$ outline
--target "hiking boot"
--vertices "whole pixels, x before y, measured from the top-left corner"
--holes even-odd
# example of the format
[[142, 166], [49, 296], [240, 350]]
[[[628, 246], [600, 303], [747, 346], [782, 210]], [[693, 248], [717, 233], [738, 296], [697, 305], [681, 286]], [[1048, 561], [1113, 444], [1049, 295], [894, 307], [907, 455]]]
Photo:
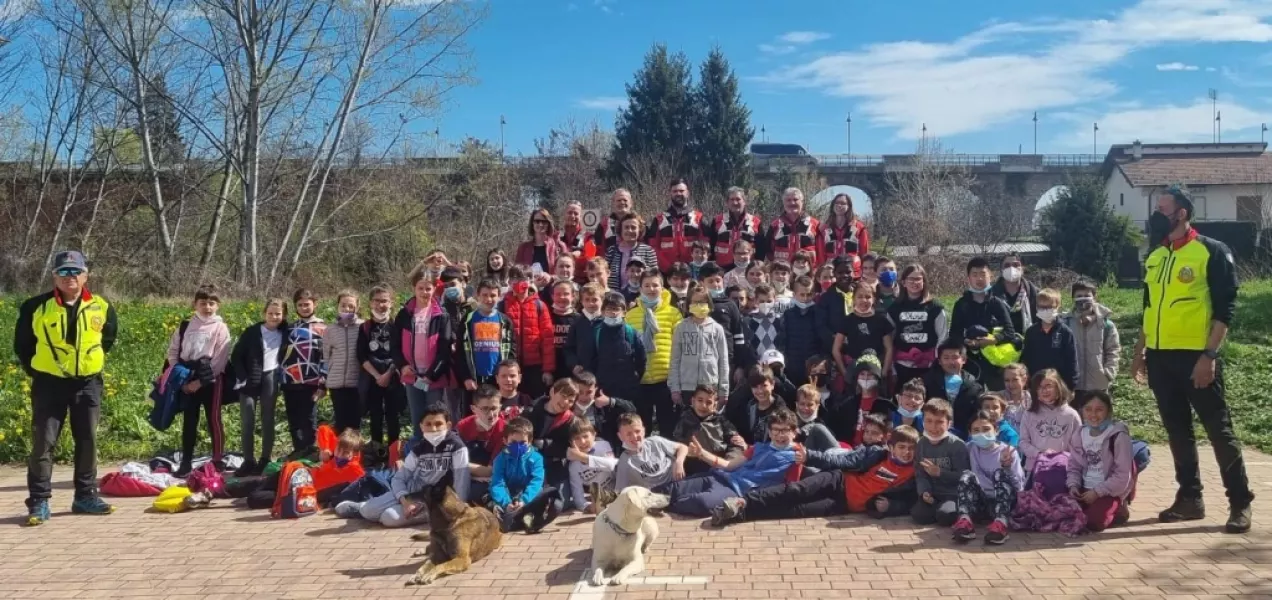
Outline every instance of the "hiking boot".
[[1004, 543], [1010, 538], [1006, 524], [1002, 520], [995, 519], [989, 526], [984, 540], [986, 545], [1000, 545]]
[[741, 521], [744, 517], [745, 508], [746, 504], [744, 499], [739, 497], [726, 498], [722, 503], [711, 510], [711, 525], [715, 527], [722, 527], [730, 523]]
[[952, 531], [954, 540], [962, 542], [966, 542], [975, 539], [976, 536], [975, 527], [970, 518], [966, 516], [961, 516], [953, 526]]
[[360, 513], [361, 503], [352, 501], [343, 501], [336, 505], [333, 510], [337, 517], [348, 519], [360, 518]]
[[47, 499], [34, 499], [28, 501], [29, 506], [28, 517], [26, 523], [27, 526], [37, 526], [47, 522], [50, 518], [50, 513], [49, 504]]
[[243, 478], [257, 475], [257, 463], [253, 460], [244, 460], [244, 461], [239, 468], [234, 471], [233, 476], [237, 478]]
[[1249, 503], [1242, 506], [1232, 506], [1230, 510], [1230, 514], [1225, 526], [1226, 533], [1240, 534], [1250, 531], [1252, 524], [1252, 512]]
[[71, 507], [72, 512], [76, 514], [107, 515], [115, 512], [115, 507], [95, 495], [87, 498], [76, 499], [73, 503]]
[[1205, 512], [1204, 501], [1199, 497], [1189, 497], [1178, 495], [1173, 505], [1159, 514], [1159, 521], [1166, 523], [1185, 521], [1200, 520], [1205, 518]]

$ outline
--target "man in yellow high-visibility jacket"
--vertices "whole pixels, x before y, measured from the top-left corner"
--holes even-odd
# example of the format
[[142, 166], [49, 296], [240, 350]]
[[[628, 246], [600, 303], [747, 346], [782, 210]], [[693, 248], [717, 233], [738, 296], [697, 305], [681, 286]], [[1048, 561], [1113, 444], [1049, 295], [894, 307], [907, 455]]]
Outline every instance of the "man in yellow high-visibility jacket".
[[1240, 444], [1234, 433], [1230, 413], [1225, 400], [1223, 365], [1218, 353], [1226, 337], [1235, 309], [1238, 284], [1232, 253], [1225, 244], [1198, 234], [1189, 224], [1195, 208], [1187, 193], [1173, 186], [1156, 197], [1156, 211], [1149, 220], [1149, 239], [1152, 249], [1146, 259], [1143, 326], [1133, 356], [1132, 374], [1138, 383], [1147, 383], [1155, 396], [1169, 442], [1179, 487], [1174, 504], [1158, 515], [1163, 523], [1205, 518], [1196, 441], [1193, 426], [1193, 411], [1197, 414], [1214, 449], [1231, 509], [1225, 531], [1242, 534], [1251, 528], [1251, 503], [1254, 497], [1250, 489]]
[[14, 338], [14, 350], [26, 372], [32, 377], [31, 391], [33, 428], [32, 450], [28, 467], [28, 526], [40, 525], [49, 519], [53, 449], [68, 418], [74, 445], [74, 475], [75, 497], [71, 507], [76, 514], [109, 514], [115, 509], [98, 496], [96, 470], [96, 431], [100, 417], [105, 357], [114, 345], [117, 329], [116, 311], [104, 298], [91, 294], [86, 287], [88, 272], [84, 256], [75, 250], [57, 253], [53, 265], [54, 290], [28, 299], [20, 308]]

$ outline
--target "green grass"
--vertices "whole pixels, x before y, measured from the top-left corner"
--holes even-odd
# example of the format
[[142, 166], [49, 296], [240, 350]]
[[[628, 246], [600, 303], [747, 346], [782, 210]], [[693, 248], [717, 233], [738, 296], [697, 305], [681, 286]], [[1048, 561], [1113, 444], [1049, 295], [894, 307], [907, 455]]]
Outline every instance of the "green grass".
[[[165, 432], [156, 432], [147, 422], [150, 383], [159, 370], [169, 337], [190, 310], [185, 304], [136, 301], [115, 303], [120, 317], [120, 337], [108, 360], [98, 451], [103, 460], [149, 458], [156, 451], [179, 447], [179, 422]], [[1272, 453], [1272, 359], [1272, 281], [1264, 280], [1246, 283], [1240, 293], [1234, 329], [1222, 354], [1227, 362], [1228, 401], [1234, 416], [1237, 434], [1244, 443]], [[1113, 390], [1117, 417], [1127, 422], [1136, 436], [1151, 442], [1166, 441], [1151, 393], [1128, 379], [1129, 355], [1139, 331], [1141, 290], [1107, 289], [1101, 295], [1101, 301], [1112, 309], [1125, 346], [1121, 368]], [[29, 380], [17, 365], [9, 342], [0, 347], [0, 462], [24, 462], [30, 447], [30, 419]], [[224, 305], [221, 311], [232, 333], [237, 333], [259, 318], [260, 302], [237, 302]], [[20, 298], [0, 298], [0, 331], [11, 337]], [[228, 447], [236, 449], [239, 432], [237, 404], [225, 408], [224, 418]], [[63, 435], [57, 450], [58, 461], [70, 459], [70, 435]], [[319, 315], [329, 319], [335, 316], [332, 305], [323, 305]], [[288, 439], [280, 422], [279, 440]], [[329, 402], [320, 405], [329, 412]], [[1199, 428], [1199, 439], [1206, 439]]]

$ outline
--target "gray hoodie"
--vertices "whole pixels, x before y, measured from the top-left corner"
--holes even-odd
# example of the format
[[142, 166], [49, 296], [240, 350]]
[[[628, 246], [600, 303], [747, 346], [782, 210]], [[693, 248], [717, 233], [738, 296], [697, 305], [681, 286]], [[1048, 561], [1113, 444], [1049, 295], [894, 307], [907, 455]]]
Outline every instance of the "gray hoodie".
[[716, 386], [718, 398], [727, 398], [729, 393], [729, 346], [732, 340], [722, 326], [708, 316], [701, 324], [695, 322], [693, 318], [686, 318], [676, 325], [673, 335], [668, 385], [672, 392], [690, 391], [702, 384]]
[[[920, 497], [926, 492], [930, 492], [936, 499], [949, 500], [957, 497], [959, 479], [963, 473], [971, 468], [970, 457], [965, 442], [948, 432], [940, 442], [935, 443], [926, 435], [920, 436], [915, 463], [915, 475], [917, 492]], [[922, 460], [931, 460], [941, 469], [937, 477], [931, 477], [921, 465]]]
[[1074, 334], [1078, 361], [1078, 390], [1107, 390], [1116, 376], [1121, 348], [1119, 332], [1111, 319], [1111, 310], [1103, 305], [1096, 303], [1094, 315], [1079, 315], [1072, 313], [1063, 316], [1061, 320]]

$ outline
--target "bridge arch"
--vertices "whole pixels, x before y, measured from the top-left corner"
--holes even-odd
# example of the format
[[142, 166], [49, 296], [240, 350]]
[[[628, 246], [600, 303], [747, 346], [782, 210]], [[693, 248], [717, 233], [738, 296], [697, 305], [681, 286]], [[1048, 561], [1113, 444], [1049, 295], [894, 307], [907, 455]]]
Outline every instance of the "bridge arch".
[[826, 214], [827, 208], [834, 197], [839, 194], [846, 193], [852, 198], [854, 212], [860, 218], [867, 221], [873, 219], [874, 200], [868, 192], [855, 186], [847, 185], [832, 185], [810, 196], [806, 201], [806, 210], [820, 220]]
[[1045, 191], [1038, 199], [1034, 207], [1032, 219], [1032, 223], [1035, 228], [1039, 225], [1042, 213], [1044, 209], [1054, 203], [1061, 193], [1068, 189], [1068, 186], [1063, 184], [1057, 184]]

